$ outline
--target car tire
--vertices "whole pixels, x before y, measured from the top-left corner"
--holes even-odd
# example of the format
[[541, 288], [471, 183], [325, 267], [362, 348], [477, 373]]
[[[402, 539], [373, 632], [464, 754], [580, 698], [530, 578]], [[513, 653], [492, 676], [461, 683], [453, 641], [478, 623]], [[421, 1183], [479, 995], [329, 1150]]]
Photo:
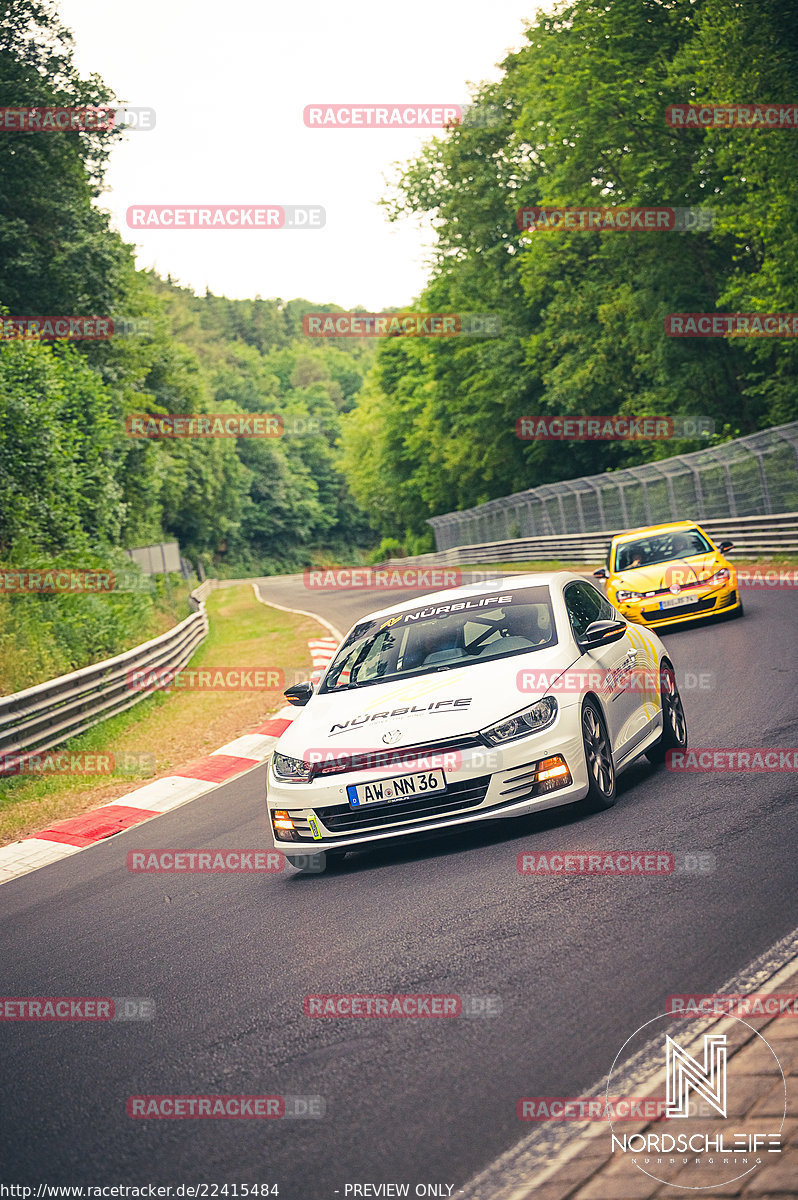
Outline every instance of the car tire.
[[687, 745], [687, 723], [672, 664], [667, 660], [663, 660], [660, 669], [660, 689], [663, 719], [663, 730], [660, 738], [644, 752], [649, 761], [656, 764], [663, 762], [668, 751], [672, 749], [684, 749]]
[[616, 777], [611, 745], [605, 721], [597, 703], [588, 697], [583, 704], [581, 719], [582, 735], [589, 785], [587, 794], [579, 804], [583, 812], [590, 813], [602, 811], [612, 807], [616, 800]]

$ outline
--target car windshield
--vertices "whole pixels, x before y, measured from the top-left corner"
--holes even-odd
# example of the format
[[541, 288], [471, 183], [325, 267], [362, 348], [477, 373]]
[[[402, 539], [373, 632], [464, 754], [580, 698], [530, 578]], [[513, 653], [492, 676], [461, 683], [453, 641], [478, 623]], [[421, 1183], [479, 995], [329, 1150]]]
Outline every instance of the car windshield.
[[327, 693], [467, 666], [534, 651], [555, 645], [557, 640], [549, 589], [542, 586], [499, 595], [466, 597], [375, 619], [355, 626], [340, 648], [319, 690]]
[[662, 533], [623, 542], [617, 545], [615, 553], [615, 571], [622, 571], [712, 552], [712, 548], [707, 540], [698, 529], [690, 529]]

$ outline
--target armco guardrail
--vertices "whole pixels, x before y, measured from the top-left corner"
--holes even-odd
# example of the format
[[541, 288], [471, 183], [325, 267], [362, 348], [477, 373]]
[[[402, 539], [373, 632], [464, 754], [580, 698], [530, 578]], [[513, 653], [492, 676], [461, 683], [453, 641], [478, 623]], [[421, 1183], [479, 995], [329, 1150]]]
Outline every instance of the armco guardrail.
[[171, 630], [120, 655], [0, 699], [0, 775], [13, 773], [15, 760], [23, 756], [51, 750], [102, 721], [126, 710], [150, 693], [129, 686], [129, 672], [138, 670], [171, 672], [183, 669], [209, 631], [204, 601], [213, 582], [207, 581], [192, 592], [190, 599], [195, 612]]
[[[513, 562], [532, 560], [562, 560], [583, 563], [602, 562], [606, 556], [612, 537], [626, 530], [618, 529], [613, 531], [522, 538], [461, 546], [405, 559], [393, 559], [385, 565], [415, 564], [448, 566], [498, 562]], [[730, 540], [735, 544], [730, 557], [746, 557], [798, 552], [798, 512], [775, 515], [705, 520], [698, 523], [716, 540]]]

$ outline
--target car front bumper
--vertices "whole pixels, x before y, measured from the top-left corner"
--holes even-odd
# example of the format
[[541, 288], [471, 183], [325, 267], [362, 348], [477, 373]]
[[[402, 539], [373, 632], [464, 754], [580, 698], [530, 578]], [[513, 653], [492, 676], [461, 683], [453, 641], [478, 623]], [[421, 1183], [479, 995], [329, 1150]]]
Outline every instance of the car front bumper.
[[[351, 809], [346, 794], [346, 784], [359, 784], [413, 772], [410, 765], [377, 771], [365, 770], [320, 777], [309, 783], [286, 783], [276, 777], [270, 764], [267, 786], [268, 824], [274, 847], [288, 854], [349, 849], [417, 834], [445, 830], [473, 822], [517, 817], [578, 801], [588, 793], [588, 779], [578, 716], [578, 706], [560, 711], [553, 727], [501, 747], [476, 747], [458, 752], [456, 762], [447, 766], [446, 752], [434, 751], [445, 773], [446, 790], [432, 795]], [[558, 755], [564, 760], [570, 775], [570, 783], [556, 779], [551, 789], [534, 782], [535, 764]], [[277, 835], [272, 816], [276, 809], [287, 811], [295, 826], [288, 838]]]
[[697, 621], [734, 611], [740, 607], [741, 600], [736, 588], [723, 588], [708, 592], [702, 592], [697, 595], [694, 603], [665, 610], [659, 608], [660, 597], [652, 597], [629, 603], [615, 602], [617, 608], [628, 621], [651, 628], [659, 628], [691, 621]]

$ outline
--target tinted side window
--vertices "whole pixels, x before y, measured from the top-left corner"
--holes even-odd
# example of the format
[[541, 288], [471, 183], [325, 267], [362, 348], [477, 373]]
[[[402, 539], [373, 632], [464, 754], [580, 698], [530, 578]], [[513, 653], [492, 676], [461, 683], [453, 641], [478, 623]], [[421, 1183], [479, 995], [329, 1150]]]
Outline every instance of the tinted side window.
[[586, 584], [589, 590], [595, 593], [599, 600], [600, 608], [598, 620], [611, 620], [618, 619], [618, 615], [609, 600], [600, 592], [590, 584]]
[[568, 585], [565, 591], [565, 601], [574, 634], [580, 638], [593, 621], [614, 619], [614, 611], [608, 600], [604, 597], [588, 582], [579, 582]]

